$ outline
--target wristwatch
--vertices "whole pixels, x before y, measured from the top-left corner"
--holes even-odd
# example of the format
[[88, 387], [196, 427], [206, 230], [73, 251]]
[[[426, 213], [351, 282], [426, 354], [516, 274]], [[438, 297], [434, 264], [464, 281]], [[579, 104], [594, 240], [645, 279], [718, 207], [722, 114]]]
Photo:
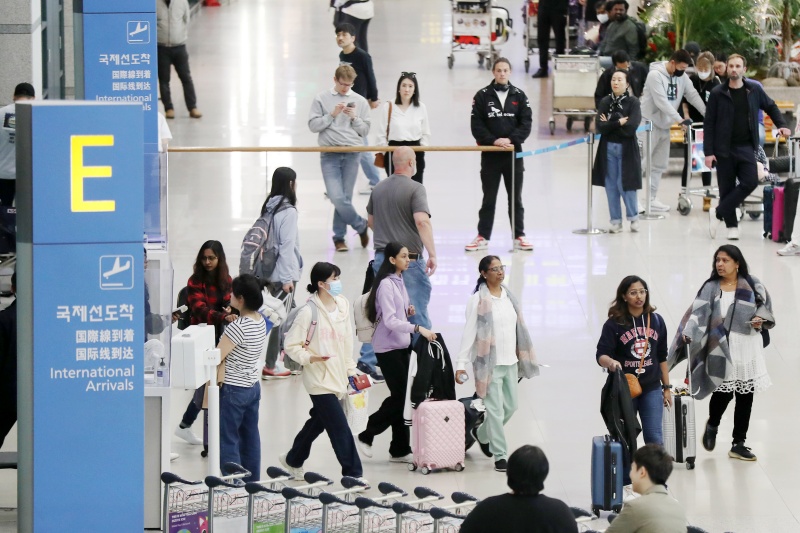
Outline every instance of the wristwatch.
[[674, 387], [670, 384], [662, 384], [661, 388], [663, 389], [661, 390], [670, 390]]

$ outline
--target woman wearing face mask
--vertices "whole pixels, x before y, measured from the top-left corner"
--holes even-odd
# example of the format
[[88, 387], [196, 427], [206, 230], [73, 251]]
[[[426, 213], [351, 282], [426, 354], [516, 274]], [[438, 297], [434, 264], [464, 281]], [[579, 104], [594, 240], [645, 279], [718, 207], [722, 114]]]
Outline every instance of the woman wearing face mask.
[[638, 203], [636, 191], [642, 187], [641, 159], [636, 135], [636, 131], [641, 121], [640, 101], [629, 93], [628, 73], [619, 69], [611, 77], [612, 94], [604, 97], [599, 103], [596, 123], [598, 132], [602, 134], [598, 147], [592, 175], [592, 185], [605, 187], [610, 211], [610, 233], [618, 233], [622, 231], [622, 218], [620, 199], [624, 202], [631, 232], [638, 232]]
[[[396, 97], [394, 102], [386, 101], [382, 108], [375, 126], [378, 136], [376, 141], [378, 146], [428, 146], [430, 142], [430, 130], [427, 112], [425, 104], [420, 101], [418, 80], [414, 72], [402, 72], [397, 85]], [[425, 165], [425, 153], [421, 151], [416, 151], [416, 172], [412, 179], [422, 184]], [[387, 152], [384, 158], [387, 175], [391, 175], [391, 152]]]
[[[309, 457], [312, 444], [323, 431], [327, 432], [334, 452], [342, 468], [342, 475], [360, 478], [363, 473], [362, 466], [351, 431], [340, 403], [347, 393], [348, 377], [358, 374], [353, 357], [353, 321], [348, 300], [342, 295], [341, 272], [337, 266], [326, 262], [319, 262], [314, 265], [310, 275], [311, 281], [307, 288], [312, 295], [307, 304], [299, 310], [292, 325], [287, 334], [285, 344], [286, 355], [304, 367], [303, 383], [313, 403], [309, 418], [297, 435], [289, 452], [280, 456], [279, 461], [296, 478], [303, 478], [303, 464]], [[312, 321], [311, 305], [317, 308], [317, 323], [309, 344], [306, 346], [307, 335]]]
[[[707, 51], [699, 54], [696, 61], [696, 72], [690, 75], [690, 81], [702, 99], [707, 105], [711, 91], [721, 83], [714, 70], [714, 55]], [[683, 118], [689, 118], [695, 123], [703, 123], [704, 115], [693, 106], [684, 98], [682, 104]], [[687, 187], [687, 166], [691, 158], [691, 147], [686, 143], [684, 157], [684, 167], [681, 175], [682, 187]], [[711, 187], [711, 172], [702, 172], [702, 183], [704, 187]], [[707, 194], [702, 205], [705, 212], [709, 210], [711, 203], [711, 197]]]

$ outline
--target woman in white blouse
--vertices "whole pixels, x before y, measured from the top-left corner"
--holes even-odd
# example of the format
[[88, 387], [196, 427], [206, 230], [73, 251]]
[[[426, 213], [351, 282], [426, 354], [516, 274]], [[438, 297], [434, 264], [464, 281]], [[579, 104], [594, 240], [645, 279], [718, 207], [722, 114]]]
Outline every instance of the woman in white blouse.
[[[377, 133], [377, 146], [428, 146], [430, 139], [430, 131], [427, 111], [425, 105], [419, 101], [419, 88], [415, 72], [402, 72], [397, 85], [396, 97], [394, 102], [387, 101], [383, 105], [375, 126]], [[422, 184], [425, 165], [425, 153], [418, 150], [416, 154], [417, 160], [416, 165], [417, 171], [412, 179]], [[391, 154], [387, 153], [385, 158], [387, 175], [391, 175]]]
[[477, 394], [483, 399], [486, 410], [485, 422], [472, 435], [478, 442], [483, 453], [488, 457], [494, 457], [496, 472], [506, 472], [508, 452], [504, 431], [504, 426], [517, 409], [517, 399], [518, 377], [531, 378], [538, 374], [531, 339], [522, 317], [522, 309], [514, 296], [503, 284], [505, 268], [498, 257], [489, 255], [483, 258], [479, 264], [480, 276], [474, 293], [467, 304], [465, 328], [457, 364], [456, 380], [463, 384], [468, 378], [465, 368], [468, 363], [472, 362]]

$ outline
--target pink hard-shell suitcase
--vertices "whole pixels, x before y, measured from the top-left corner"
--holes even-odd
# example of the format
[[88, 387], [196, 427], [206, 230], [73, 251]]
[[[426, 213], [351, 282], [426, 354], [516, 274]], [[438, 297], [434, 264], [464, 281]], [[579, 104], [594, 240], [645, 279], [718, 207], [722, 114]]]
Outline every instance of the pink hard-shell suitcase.
[[465, 425], [465, 413], [463, 404], [458, 401], [438, 400], [425, 400], [414, 410], [412, 418], [412, 437], [413, 463], [408, 465], [411, 472], [420, 467], [421, 472], [427, 475], [431, 470], [449, 468], [460, 472], [465, 466], [465, 447], [464, 443]]
[[784, 222], [784, 187], [775, 187], [773, 190], [773, 204], [772, 227], [772, 240], [780, 243], [783, 232]]

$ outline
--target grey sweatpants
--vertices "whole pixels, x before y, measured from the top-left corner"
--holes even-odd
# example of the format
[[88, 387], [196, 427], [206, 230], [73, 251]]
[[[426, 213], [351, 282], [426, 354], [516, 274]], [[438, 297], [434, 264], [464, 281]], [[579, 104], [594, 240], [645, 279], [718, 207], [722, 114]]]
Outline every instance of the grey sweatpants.
[[[662, 174], [667, 171], [670, 151], [670, 130], [658, 128], [653, 125], [651, 152], [652, 156], [651, 169], [651, 198], [656, 200]], [[648, 157], [646, 149], [646, 136], [647, 132], [641, 132], [638, 134], [644, 149], [644, 158]], [[646, 163], [646, 159], [643, 159], [643, 163]]]

